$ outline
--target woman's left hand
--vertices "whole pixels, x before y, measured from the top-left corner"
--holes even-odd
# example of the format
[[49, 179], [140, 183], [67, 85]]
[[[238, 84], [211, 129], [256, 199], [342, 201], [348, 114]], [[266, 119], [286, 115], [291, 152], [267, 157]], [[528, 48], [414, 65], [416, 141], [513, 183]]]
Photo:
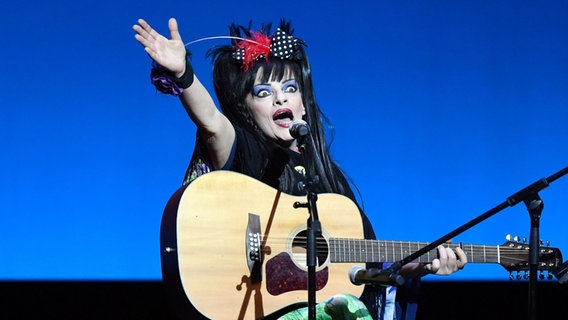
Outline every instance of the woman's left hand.
[[429, 263], [409, 263], [401, 267], [401, 273], [404, 277], [413, 278], [418, 278], [428, 274], [445, 275], [449, 275], [463, 269], [467, 261], [467, 257], [463, 250], [459, 247], [454, 250], [441, 245], [437, 247], [438, 253], [438, 257]]
[[431, 263], [426, 264], [422, 267], [429, 273], [440, 275], [449, 275], [459, 270], [463, 269], [467, 261], [467, 257], [463, 250], [459, 247], [454, 250], [441, 245], [437, 247], [438, 251], [438, 258], [434, 259]]

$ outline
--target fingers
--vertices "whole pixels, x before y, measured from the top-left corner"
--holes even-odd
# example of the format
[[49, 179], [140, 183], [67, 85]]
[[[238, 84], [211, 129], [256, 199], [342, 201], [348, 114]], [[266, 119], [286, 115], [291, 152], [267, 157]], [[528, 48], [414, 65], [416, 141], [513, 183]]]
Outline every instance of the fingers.
[[448, 275], [458, 270], [459, 268], [458, 261], [455, 253], [451, 248], [447, 248], [442, 245], [437, 247], [438, 254], [438, 258], [433, 260], [427, 270], [433, 273], [440, 275]]
[[437, 247], [439, 259], [443, 261], [447, 261], [452, 255], [456, 256], [455, 255], [451, 249], [447, 248], [442, 245], [441, 245]]
[[456, 248], [455, 252], [457, 256], [457, 265], [460, 270], [464, 268], [464, 267], [467, 262], [467, 256], [464, 251], [460, 248]]
[[463, 269], [467, 261], [467, 257], [464, 251], [459, 247], [454, 250], [448, 247], [448, 249], [442, 245], [437, 247], [438, 254], [438, 258], [432, 260], [432, 262], [424, 265], [423, 268], [426, 272], [439, 275], [449, 275], [459, 270]]
[[150, 47], [152, 43], [156, 41], [156, 38], [160, 35], [144, 20], [139, 18], [138, 24], [133, 26], [134, 32], [136, 30], [135, 39], [145, 47]]
[[133, 29], [137, 32], [137, 36], [138, 35], [145, 39], [150, 37], [150, 33], [152, 30], [152, 29], [148, 23], [144, 20], [142, 19], [138, 19], [138, 24], [133, 26]]
[[[164, 37], [155, 30], [143, 19], [138, 19], [138, 24], [133, 26], [133, 29], [136, 31], [135, 38], [144, 48], [147, 54], [155, 61], [161, 60], [157, 63], [167, 63], [168, 51], [169, 44], [168, 43], [169, 40]], [[179, 37], [179, 32], [177, 30], [177, 23], [173, 18], [173, 24], [171, 23], [175, 29], [178, 39]]]
[[143, 19], [138, 19], [137, 24], [132, 27], [136, 33], [134, 37], [144, 48], [145, 52], [149, 55], [152, 60], [169, 71], [177, 75], [183, 74], [186, 64], [186, 49], [181, 39], [176, 19], [172, 18], [168, 22], [168, 26], [170, 33], [171, 39], [166, 38], [155, 30]]
[[170, 18], [168, 22], [168, 27], [170, 31], [170, 36], [171, 40], [181, 40], [181, 35], [180, 35], [177, 22], [175, 18]]
[[450, 274], [455, 272], [464, 268], [464, 267], [467, 262], [467, 257], [465, 253], [462, 249], [458, 247], [454, 250], [450, 248], [446, 248], [442, 247], [443, 248], [439, 248], [440, 256], [441, 261], [442, 259], [442, 265], [445, 270], [445, 274]]
[[155, 30], [143, 19], [138, 19], [138, 24], [134, 25], [133, 28], [136, 32], [135, 39], [143, 45], [147, 50], [154, 51], [159, 49], [154, 47], [179, 46], [183, 45], [179, 31], [177, 21], [175, 18], [170, 18], [168, 22], [168, 26], [170, 33], [170, 38], [172, 45], [167, 43], [171, 42]]
[[453, 249], [449, 248], [450, 247], [439, 246], [438, 251], [439, 249], [440, 259], [443, 263], [444, 269], [444, 274], [450, 274], [456, 271], [460, 268], [458, 262], [456, 254]]
[[451, 250], [449, 252], [443, 245], [439, 245], [437, 248], [438, 254], [438, 258], [433, 260], [431, 264], [430, 270], [432, 273], [439, 274], [447, 274], [448, 272], [447, 270], [449, 265], [448, 260], [451, 259], [452, 255], [454, 256], [454, 260], [455, 260], [455, 256]]
[[424, 269], [429, 273], [436, 274], [440, 268], [440, 260], [438, 259], [434, 259], [432, 262], [424, 265]]

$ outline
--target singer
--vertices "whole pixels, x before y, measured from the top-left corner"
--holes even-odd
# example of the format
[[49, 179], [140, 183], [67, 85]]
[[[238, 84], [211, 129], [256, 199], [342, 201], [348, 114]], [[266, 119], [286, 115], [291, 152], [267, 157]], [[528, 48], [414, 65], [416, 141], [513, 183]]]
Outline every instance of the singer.
[[[141, 18], [134, 27], [135, 37], [152, 60], [151, 80], [158, 91], [178, 97], [198, 131], [195, 147], [183, 184], [189, 184], [196, 178], [213, 170], [230, 170], [242, 173], [291, 195], [304, 195], [305, 191], [298, 187], [305, 177], [306, 167], [297, 145], [298, 132], [317, 151], [312, 157], [314, 172], [309, 172], [309, 176], [315, 176], [319, 178], [315, 188], [317, 193], [336, 193], [346, 196], [358, 203], [345, 175], [330, 155], [324, 132], [330, 128], [315, 98], [305, 42], [294, 35], [289, 22], [281, 21], [273, 31], [270, 24], [263, 24], [258, 31], [252, 31], [252, 25], [243, 26], [232, 24], [226, 37], [228, 44], [208, 51], [206, 55], [212, 59], [214, 88], [220, 109], [216, 106], [212, 97], [194, 73], [189, 59], [190, 55], [178, 30], [177, 21], [173, 18], [168, 21], [169, 38], [162, 36]], [[317, 306], [318, 314], [326, 314], [328, 318], [341, 313], [344, 319], [365, 319], [392, 318], [392, 312], [381, 308], [388, 305], [384, 299], [391, 299], [393, 295], [385, 295], [383, 287], [367, 286], [359, 299], [340, 295]], [[407, 279], [420, 277], [427, 274], [449, 275], [461, 269], [468, 260], [460, 248], [455, 251], [439, 247], [439, 256], [430, 263], [405, 265], [400, 272]], [[360, 210], [366, 239], [375, 239], [375, 233], [366, 215]], [[281, 319], [302, 319], [306, 308], [292, 311]], [[302, 120], [299, 127], [290, 127], [297, 120]]]

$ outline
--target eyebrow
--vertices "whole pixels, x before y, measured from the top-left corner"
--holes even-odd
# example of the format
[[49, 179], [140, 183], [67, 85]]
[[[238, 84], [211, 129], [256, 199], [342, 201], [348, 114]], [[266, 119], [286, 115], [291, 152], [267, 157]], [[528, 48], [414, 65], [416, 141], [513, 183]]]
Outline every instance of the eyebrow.
[[281, 83], [286, 84], [287, 84], [292, 82], [297, 84], [297, 80], [293, 78], [286, 80]]
[[[291, 79], [288, 79], [280, 82], [283, 84], [289, 84], [287, 83], [293, 82], [297, 83], [297, 80], [293, 78], [289, 78]], [[267, 83], [261, 83], [255, 84], [252, 86], [270, 86], [270, 82], [265, 82]], [[276, 81], [270, 81], [273, 82], [278, 82]]]

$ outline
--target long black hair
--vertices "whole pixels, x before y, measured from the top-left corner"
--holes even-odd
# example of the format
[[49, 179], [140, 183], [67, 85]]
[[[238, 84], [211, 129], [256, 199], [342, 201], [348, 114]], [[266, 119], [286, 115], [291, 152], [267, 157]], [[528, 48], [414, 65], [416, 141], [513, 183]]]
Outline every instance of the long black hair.
[[[344, 175], [329, 154], [329, 145], [326, 140], [326, 133], [325, 126], [330, 123], [320, 109], [315, 97], [312, 80], [311, 67], [303, 45], [296, 47], [293, 56], [287, 59], [271, 56], [256, 59], [249, 68], [245, 69], [242, 62], [234, 58], [235, 46], [239, 40], [252, 38], [252, 21], [247, 27], [233, 23], [230, 27], [230, 35], [235, 39], [232, 44], [213, 48], [208, 51], [207, 56], [213, 60], [213, 78], [215, 91], [221, 109], [233, 124], [255, 133], [266, 151], [274, 149], [276, 143], [268, 138], [256, 124], [244, 102], [247, 95], [251, 93], [258, 71], [262, 68], [263, 76], [266, 81], [271, 78], [280, 81], [285, 75], [292, 75], [298, 82], [306, 112], [303, 118], [309, 125], [311, 130], [308, 142], [313, 148], [314, 174], [320, 178], [320, 186], [324, 191], [347, 195], [354, 199]], [[281, 19], [279, 28], [288, 35], [292, 36], [294, 32], [289, 23]], [[269, 37], [271, 30], [271, 24], [263, 24], [258, 32]]]

